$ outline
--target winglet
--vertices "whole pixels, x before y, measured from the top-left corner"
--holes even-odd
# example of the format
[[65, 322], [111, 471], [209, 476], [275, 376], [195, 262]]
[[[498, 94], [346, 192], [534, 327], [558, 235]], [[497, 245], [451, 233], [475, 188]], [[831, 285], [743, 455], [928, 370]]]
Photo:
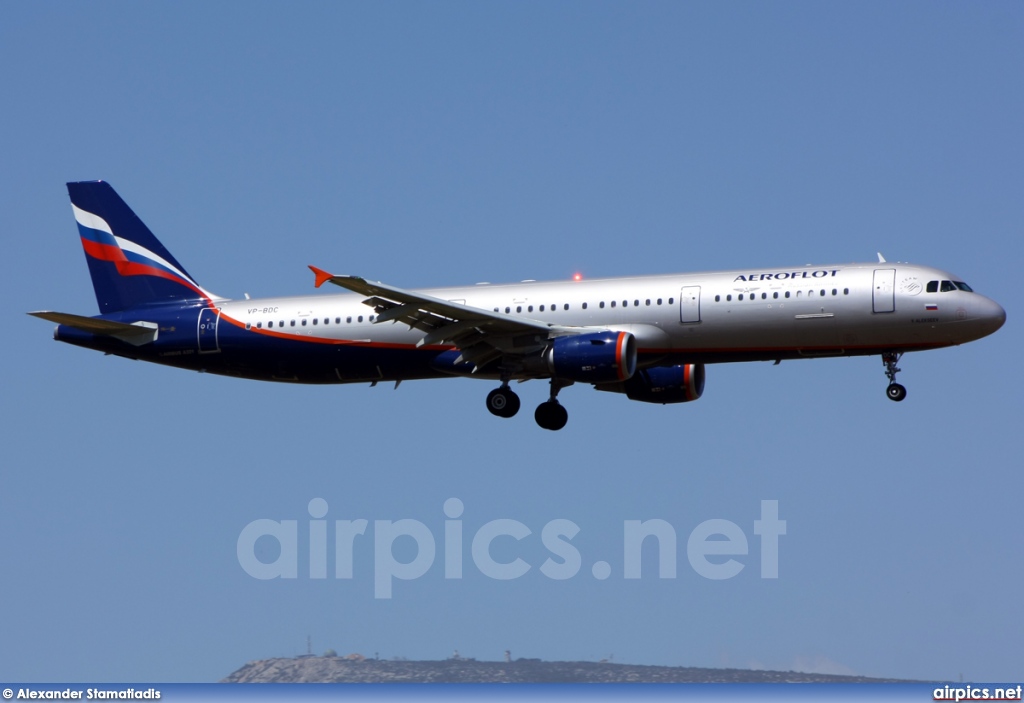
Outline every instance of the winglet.
[[315, 287], [317, 288], [321, 287], [323, 283], [330, 281], [334, 276], [334, 275], [311, 265], [309, 267], [315, 275]]

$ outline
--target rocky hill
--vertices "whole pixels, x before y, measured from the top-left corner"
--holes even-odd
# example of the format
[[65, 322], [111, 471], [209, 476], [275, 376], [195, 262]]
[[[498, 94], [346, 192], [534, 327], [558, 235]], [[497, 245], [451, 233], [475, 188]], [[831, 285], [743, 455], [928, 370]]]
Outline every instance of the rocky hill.
[[633, 665], [602, 662], [546, 662], [535, 659], [520, 659], [509, 662], [478, 661], [471, 659], [453, 659], [438, 661], [405, 661], [362, 659], [358, 654], [347, 657], [315, 657], [281, 658], [252, 661], [223, 679], [223, 683], [710, 683], [836, 682], [843, 683], [860, 683], [899, 682], [898, 680], [790, 672]]

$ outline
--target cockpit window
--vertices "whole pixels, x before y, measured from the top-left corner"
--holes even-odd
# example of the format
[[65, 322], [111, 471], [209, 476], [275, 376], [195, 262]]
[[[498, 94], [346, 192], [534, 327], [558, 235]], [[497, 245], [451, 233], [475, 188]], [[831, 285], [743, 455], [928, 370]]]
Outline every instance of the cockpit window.
[[938, 281], [933, 280], [928, 282], [926, 288], [926, 292], [930, 293], [934, 293], [938, 292]]
[[942, 280], [941, 285], [940, 292], [949, 292], [957, 290], [956, 286], [954, 286], [953, 282], [948, 280]]
[[960, 281], [953, 281], [954, 285], [959, 289], [966, 292], [973, 292], [973, 289], [969, 285], [964, 282]]

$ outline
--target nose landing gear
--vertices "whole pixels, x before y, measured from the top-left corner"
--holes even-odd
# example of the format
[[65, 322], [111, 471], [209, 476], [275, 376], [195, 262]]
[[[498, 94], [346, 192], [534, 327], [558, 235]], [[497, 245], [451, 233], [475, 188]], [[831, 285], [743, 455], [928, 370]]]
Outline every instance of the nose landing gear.
[[906, 388], [902, 385], [896, 382], [896, 374], [901, 371], [896, 365], [899, 360], [902, 356], [902, 353], [892, 352], [882, 354], [882, 360], [886, 370], [885, 373], [890, 382], [886, 390], [886, 394], [889, 399], [897, 402], [905, 399], [907, 394]]

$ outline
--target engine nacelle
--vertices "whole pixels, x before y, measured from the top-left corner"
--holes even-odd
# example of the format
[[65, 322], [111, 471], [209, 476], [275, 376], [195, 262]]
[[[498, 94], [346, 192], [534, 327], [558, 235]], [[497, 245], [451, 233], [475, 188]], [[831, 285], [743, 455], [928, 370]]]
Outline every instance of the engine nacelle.
[[632, 333], [608, 331], [555, 338], [545, 354], [549, 371], [558, 378], [594, 384], [626, 381], [635, 374], [637, 359], [637, 343]]
[[595, 386], [598, 390], [625, 393], [629, 399], [637, 401], [664, 404], [688, 402], [696, 400], [703, 394], [705, 379], [704, 364], [685, 364], [683, 365], [655, 367], [641, 370], [625, 382]]

